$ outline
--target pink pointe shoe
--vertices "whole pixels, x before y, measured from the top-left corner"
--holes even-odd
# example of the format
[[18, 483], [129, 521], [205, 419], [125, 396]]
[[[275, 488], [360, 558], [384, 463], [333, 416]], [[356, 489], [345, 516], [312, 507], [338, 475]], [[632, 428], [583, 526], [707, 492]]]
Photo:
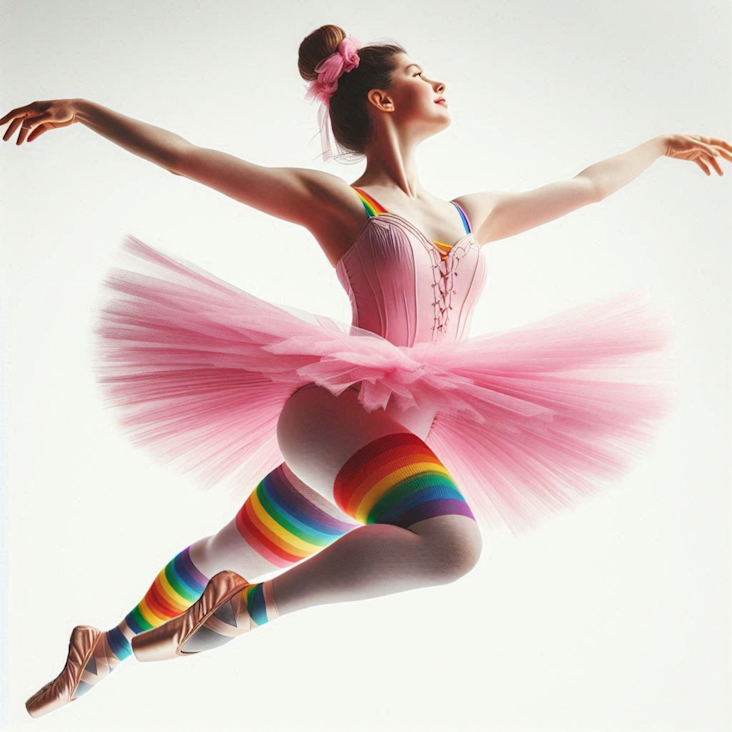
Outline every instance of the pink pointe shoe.
[[26, 709], [32, 717], [40, 717], [61, 707], [76, 699], [75, 694], [79, 686], [83, 672], [100, 639], [104, 638], [104, 632], [92, 626], [81, 625], [74, 628], [70, 638], [68, 656], [63, 670], [55, 679], [48, 683], [26, 701]]
[[[251, 584], [233, 571], [225, 570], [211, 577], [199, 599], [184, 612], [159, 626], [134, 636], [131, 642], [133, 653], [139, 661], [157, 661], [195, 654], [218, 646], [250, 630], [252, 623], [241, 592]], [[189, 643], [199, 631], [201, 637]], [[189, 650], [182, 650], [188, 644]]]

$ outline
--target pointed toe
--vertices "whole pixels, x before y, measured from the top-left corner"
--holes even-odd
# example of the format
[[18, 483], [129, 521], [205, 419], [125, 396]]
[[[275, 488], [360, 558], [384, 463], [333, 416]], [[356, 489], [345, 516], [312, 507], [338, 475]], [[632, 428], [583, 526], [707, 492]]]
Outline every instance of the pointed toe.
[[103, 632], [95, 627], [82, 625], [74, 628], [71, 635], [67, 660], [61, 673], [53, 680], [45, 685], [26, 701], [25, 706], [31, 717], [40, 717], [61, 707], [75, 700], [74, 696], [79, 686], [84, 669], [95, 648], [99, 638], [103, 636]]

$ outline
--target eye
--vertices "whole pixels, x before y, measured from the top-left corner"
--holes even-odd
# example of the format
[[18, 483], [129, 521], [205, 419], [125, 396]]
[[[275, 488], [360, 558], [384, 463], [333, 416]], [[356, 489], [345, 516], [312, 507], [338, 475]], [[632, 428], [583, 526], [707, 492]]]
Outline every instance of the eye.
[[413, 75], [416, 76], [421, 76], [423, 72], [419, 72], [419, 73]]

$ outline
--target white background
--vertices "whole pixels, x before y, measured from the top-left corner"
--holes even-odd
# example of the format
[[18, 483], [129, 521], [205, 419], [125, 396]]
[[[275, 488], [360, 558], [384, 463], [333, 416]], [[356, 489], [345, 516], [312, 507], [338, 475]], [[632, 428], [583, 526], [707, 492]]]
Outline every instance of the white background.
[[[130, 659], [81, 700], [38, 721], [27, 716], [23, 701], [61, 670], [74, 624], [110, 628], [139, 601], [160, 569], [181, 549], [227, 522], [239, 507], [174, 475], [127, 442], [104, 410], [91, 371], [91, 322], [101, 280], [125, 232], [180, 255], [260, 297], [348, 321], [350, 307], [324, 255], [305, 230], [257, 211], [146, 162], [78, 124], [17, 148], [14, 138], [0, 146], [2, 239], [2, 355], [4, 543], [2, 709], [6, 729], [93, 730], [421, 730], [718, 732], [730, 725], [730, 273], [732, 164], [720, 159], [725, 175], [708, 177], [693, 163], [663, 158], [606, 201], [487, 248], [488, 282], [474, 317], [472, 334], [516, 326], [588, 300], [640, 287], [674, 317], [679, 339], [679, 401], [647, 457], [607, 495], [548, 521], [541, 529], [517, 541], [509, 532], [486, 535], [484, 555], [475, 571], [453, 584], [361, 602], [320, 607], [287, 616], [215, 652], [191, 659], [144, 665]], [[37, 99], [83, 97], [259, 164], [315, 167], [355, 181], [364, 167], [320, 163], [316, 116], [297, 71], [297, 46], [309, 32], [326, 23], [338, 24], [364, 43], [395, 39], [445, 87], [453, 124], [419, 148], [421, 184], [444, 199], [483, 189], [523, 190], [561, 179], [667, 131], [732, 137], [730, 71], [731, 8], [727, 0], [499, 2], [270, 2], [7, 2], [2, 2], [0, 114]]]

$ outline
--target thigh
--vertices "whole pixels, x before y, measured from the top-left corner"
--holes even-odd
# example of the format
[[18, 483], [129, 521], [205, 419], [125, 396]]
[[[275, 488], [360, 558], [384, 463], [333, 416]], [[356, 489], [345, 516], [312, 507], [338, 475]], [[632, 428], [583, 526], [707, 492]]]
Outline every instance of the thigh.
[[308, 557], [326, 547], [359, 524], [293, 474], [288, 465], [283, 462], [260, 481], [241, 506], [233, 519], [209, 539], [207, 550], [222, 567], [233, 569], [243, 566], [242, 574], [248, 578], [280, 568], [286, 568]]
[[323, 387], [314, 385], [297, 390], [285, 404], [278, 423], [277, 432], [280, 449], [288, 466], [302, 480], [360, 523], [389, 523], [408, 528], [421, 521], [432, 521], [431, 526], [442, 525], [456, 527], [459, 532], [477, 533], [477, 524], [468, 504], [449, 472], [421, 437], [384, 410], [366, 411], [358, 400], [356, 390], [348, 389], [336, 397]]
[[323, 387], [313, 384], [298, 389], [286, 402], [281, 412], [277, 426], [277, 437], [279, 446], [285, 461], [296, 476], [317, 491], [328, 500], [335, 503], [333, 489], [337, 475], [348, 459], [365, 444], [384, 436], [399, 433], [409, 433], [408, 429], [393, 417], [381, 409], [368, 413], [358, 401], [356, 389], [349, 388], [336, 397]]

